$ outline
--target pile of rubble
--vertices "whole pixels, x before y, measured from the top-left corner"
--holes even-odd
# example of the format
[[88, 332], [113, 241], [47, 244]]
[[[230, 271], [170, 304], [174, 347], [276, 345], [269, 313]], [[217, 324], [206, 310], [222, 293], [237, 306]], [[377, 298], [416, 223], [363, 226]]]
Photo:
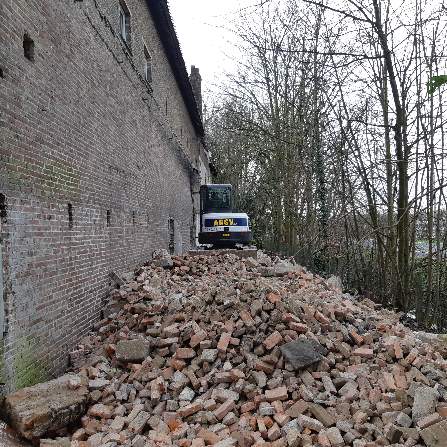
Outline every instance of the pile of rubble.
[[399, 316], [366, 299], [359, 299], [343, 293], [334, 277], [327, 281], [292, 263], [272, 259], [261, 253], [258, 259], [241, 259], [232, 255], [161, 258], [139, 270], [134, 279], [113, 292], [103, 320], [71, 355], [76, 375], [63, 376], [68, 390], [74, 391], [85, 400], [71, 407], [71, 411], [82, 416], [76, 429], [68, 427], [69, 418], [54, 422], [54, 413], [64, 414], [63, 408], [51, 409], [33, 418], [28, 411], [20, 411], [16, 393], [6, 398], [6, 407], [14, 426], [29, 438], [42, 437], [52, 429], [56, 440], [41, 440], [41, 446], [117, 447], [178, 446], [184, 447], [275, 446], [367, 447], [391, 445], [440, 447], [447, 446], [447, 364], [432, 335], [411, 332], [399, 322]]

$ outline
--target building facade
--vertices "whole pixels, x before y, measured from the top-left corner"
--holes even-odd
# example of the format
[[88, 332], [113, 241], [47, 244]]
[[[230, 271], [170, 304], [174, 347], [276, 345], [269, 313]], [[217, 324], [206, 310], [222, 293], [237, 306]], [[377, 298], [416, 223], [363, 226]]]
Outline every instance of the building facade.
[[205, 147], [201, 113], [200, 74], [194, 68], [189, 79], [165, 0], [1, 0], [0, 5], [0, 352], [3, 389], [7, 391], [54, 377], [66, 368], [70, 350], [100, 317], [102, 306], [110, 288], [110, 272], [128, 272], [150, 259], [153, 249], [164, 248], [180, 253], [195, 244], [199, 185], [209, 180], [208, 154]]

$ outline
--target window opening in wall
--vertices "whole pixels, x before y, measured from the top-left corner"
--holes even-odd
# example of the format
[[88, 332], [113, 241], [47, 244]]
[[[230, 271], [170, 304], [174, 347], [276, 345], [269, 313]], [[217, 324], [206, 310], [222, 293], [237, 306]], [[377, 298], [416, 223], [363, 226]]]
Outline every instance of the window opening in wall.
[[191, 246], [194, 246], [195, 244], [195, 232], [194, 219], [193, 217], [193, 222], [190, 226], [190, 242]]
[[132, 224], [135, 225], [136, 225], [136, 213], [134, 210], [132, 213]]
[[3, 70], [4, 69], [0, 68], [0, 78], [4, 78], [4, 75]]
[[25, 32], [23, 39], [23, 46], [24, 54], [25, 58], [26, 58], [31, 61], [34, 61], [34, 47], [35, 47], [33, 39], [26, 33]]
[[73, 207], [71, 203], [68, 203], [67, 207], [68, 211], [68, 215], [69, 229], [72, 229], [73, 227]]
[[130, 12], [125, 2], [122, 0], [120, 2], [119, 18], [120, 34], [122, 39], [127, 45], [130, 49], [131, 39], [130, 16]]
[[144, 54], [145, 60], [144, 75], [145, 79], [148, 83], [152, 83], [152, 59], [150, 54], [145, 44], [144, 47]]
[[109, 210], [107, 210], [106, 215], [106, 223], [107, 227], [110, 227], [111, 225], [111, 211]]
[[165, 113], [167, 116], [168, 112], [168, 100], [166, 97], [165, 104]]
[[0, 223], [6, 223], [7, 217], [7, 208], [6, 197], [4, 194], [0, 193]]
[[168, 248], [171, 255], [174, 254], [175, 246], [175, 223], [173, 218], [169, 218], [168, 222], [169, 242]]

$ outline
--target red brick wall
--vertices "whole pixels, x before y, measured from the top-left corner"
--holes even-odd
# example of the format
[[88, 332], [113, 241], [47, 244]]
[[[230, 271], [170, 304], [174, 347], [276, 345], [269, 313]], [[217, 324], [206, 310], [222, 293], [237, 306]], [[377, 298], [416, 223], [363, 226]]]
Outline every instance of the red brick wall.
[[[129, 6], [140, 22], [132, 30], [134, 55], [127, 54], [114, 31], [117, 27], [116, 17], [111, 13], [118, 4], [118, 0], [76, 2], [63, 0], [2, 0], [0, 6], [0, 193], [6, 197], [6, 208], [0, 228], [0, 246], [3, 262], [3, 292], [5, 320], [3, 338], [3, 380], [9, 388], [18, 387], [59, 374], [66, 366], [69, 351], [100, 316], [101, 306], [109, 288], [108, 273], [129, 271], [149, 259], [153, 249], [168, 246], [168, 218], [175, 218], [177, 250], [186, 249], [190, 246], [193, 209], [191, 190], [192, 168], [200, 157], [203, 148], [193, 129], [172, 74], [167, 67], [149, 16], [142, 23], [144, 0], [131, 0]], [[152, 93], [141, 78], [143, 66], [136, 50], [146, 25], [150, 33], [143, 38], [157, 49], [154, 70], [160, 69], [165, 75], [155, 77]], [[24, 58], [23, 37], [26, 32], [35, 41], [34, 62]], [[169, 92], [168, 115], [155, 92]], [[71, 205], [73, 221], [69, 221], [68, 203]], [[107, 210], [110, 210], [110, 226], [107, 225]]]

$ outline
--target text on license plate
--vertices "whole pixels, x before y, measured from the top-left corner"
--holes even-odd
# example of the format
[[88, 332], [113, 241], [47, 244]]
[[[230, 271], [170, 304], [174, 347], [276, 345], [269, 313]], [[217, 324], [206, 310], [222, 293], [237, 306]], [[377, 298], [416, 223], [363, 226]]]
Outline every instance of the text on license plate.
[[229, 226], [227, 227], [234, 226], [247, 226], [247, 219], [245, 218], [224, 218], [220, 219], [216, 218], [209, 218], [205, 219], [205, 226], [208, 227], [220, 227]]

